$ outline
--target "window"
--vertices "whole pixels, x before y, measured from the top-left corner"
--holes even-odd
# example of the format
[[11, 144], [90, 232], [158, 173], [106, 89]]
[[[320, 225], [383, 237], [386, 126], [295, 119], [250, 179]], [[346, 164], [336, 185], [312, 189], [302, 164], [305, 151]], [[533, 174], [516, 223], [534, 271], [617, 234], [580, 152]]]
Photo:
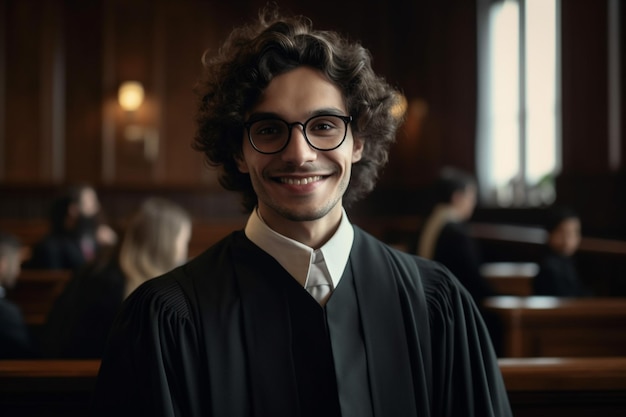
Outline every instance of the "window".
[[560, 166], [560, 90], [559, 83], [558, 0], [479, 0], [478, 21], [479, 78], [477, 140], [477, 162], [482, 201], [485, 205], [509, 207], [549, 205], [554, 199], [554, 177]]

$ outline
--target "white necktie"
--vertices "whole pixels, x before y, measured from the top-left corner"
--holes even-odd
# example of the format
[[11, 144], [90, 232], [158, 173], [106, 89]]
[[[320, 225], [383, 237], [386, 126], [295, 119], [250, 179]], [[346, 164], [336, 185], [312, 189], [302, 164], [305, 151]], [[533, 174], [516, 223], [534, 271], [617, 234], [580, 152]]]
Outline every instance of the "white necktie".
[[314, 253], [314, 258], [309, 271], [309, 275], [307, 281], [306, 289], [322, 306], [326, 303], [331, 291], [331, 287], [326, 275], [324, 265], [324, 259], [322, 254], [319, 250]]

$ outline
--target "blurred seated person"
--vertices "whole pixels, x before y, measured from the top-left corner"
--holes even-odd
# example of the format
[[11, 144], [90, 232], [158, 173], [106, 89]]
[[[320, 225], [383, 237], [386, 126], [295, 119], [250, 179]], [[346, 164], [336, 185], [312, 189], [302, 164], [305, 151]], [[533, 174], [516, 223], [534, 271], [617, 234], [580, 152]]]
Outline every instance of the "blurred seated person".
[[534, 295], [541, 295], [567, 297], [578, 297], [591, 295], [590, 291], [583, 284], [579, 277], [573, 256], [578, 249], [581, 239], [581, 222], [579, 216], [571, 207], [558, 206], [548, 210], [545, 226], [548, 236], [546, 247], [546, 252], [541, 262], [539, 271], [533, 282]]
[[473, 214], [477, 200], [477, 185], [473, 175], [452, 167], [446, 167], [441, 171], [437, 180], [434, 185], [434, 193], [435, 201], [430, 213], [423, 226], [418, 241], [417, 252], [419, 256], [437, 261], [447, 267], [469, 292], [478, 307], [487, 326], [496, 352], [499, 356], [502, 346], [502, 328], [499, 317], [482, 308], [482, 302], [487, 297], [498, 295], [480, 272], [482, 259], [479, 248], [467, 229], [467, 223]]
[[12, 235], [4, 233], [0, 233], [0, 359], [5, 359], [26, 358], [35, 356], [35, 351], [30, 332], [25, 322], [20, 307], [5, 298], [6, 290], [12, 288], [15, 284], [21, 271], [21, 245], [17, 238]]
[[48, 316], [41, 340], [41, 348], [45, 357], [85, 358], [97, 358], [101, 357], [108, 332], [115, 315], [123, 300], [143, 282], [162, 274], [187, 261], [188, 245], [191, 233], [191, 219], [187, 212], [177, 204], [168, 200], [154, 197], [147, 199], [133, 215], [124, 229], [120, 244], [113, 250], [90, 263], [75, 274], [55, 303]]
[[479, 249], [467, 229], [467, 222], [473, 214], [477, 199], [477, 186], [473, 176], [456, 168], [446, 167], [441, 172], [434, 186], [435, 198], [435, 203], [420, 233], [417, 252], [419, 256], [437, 261], [446, 266], [461, 282], [468, 290], [479, 307], [484, 298], [496, 294], [479, 272], [482, 261]]
[[95, 189], [89, 185], [79, 185], [70, 188], [67, 193], [53, 201], [49, 215], [50, 231], [44, 238], [33, 247], [32, 256], [23, 267], [42, 269], [76, 269], [95, 258], [99, 251], [115, 244], [118, 236], [113, 229], [101, 221], [101, 209], [99, 200]]

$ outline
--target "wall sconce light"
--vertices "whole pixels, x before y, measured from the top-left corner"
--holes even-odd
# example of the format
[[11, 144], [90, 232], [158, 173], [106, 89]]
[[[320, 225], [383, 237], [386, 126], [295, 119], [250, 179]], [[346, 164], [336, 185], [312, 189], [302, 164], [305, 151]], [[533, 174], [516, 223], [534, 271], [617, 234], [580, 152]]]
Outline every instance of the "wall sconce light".
[[132, 142], [143, 142], [144, 156], [147, 160], [153, 161], [157, 159], [159, 148], [159, 137], [158, 132], [155, 128], [135, 123], [132, 123], [133, 118], [133, 114], [141, 106], [144, 101], [145, 95], [144, 89], [141, 83], [137, 81], [126, 81], [120, 85], [118, 92], [118, 100], [120, 107], [128, 113], [128, 119], [129, 123], [124, 127], [124, 136], [127, 141]]
[[121, 107], [126, 111], [132, 112], [136, 110], [140, 107], [144, 100], [144, 89], [141, 83], [136, 81], [127, 81], [122, 83], [118, 91], [118, 100]]
[[391, 113], [394, 118], [399, 119], [403, 118], [405, 115], [408, 107], [408, 103], [407, 99], [404, 94], [398, 92], [396, 93], [397, 101], [391, 109]]

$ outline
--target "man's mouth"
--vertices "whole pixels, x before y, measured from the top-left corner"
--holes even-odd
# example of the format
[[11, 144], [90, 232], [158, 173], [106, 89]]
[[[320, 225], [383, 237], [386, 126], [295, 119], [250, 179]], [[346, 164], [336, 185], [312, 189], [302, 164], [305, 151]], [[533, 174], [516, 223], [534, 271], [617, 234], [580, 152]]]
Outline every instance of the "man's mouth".
[[290, 177], [280, 177], [279, 176], [278, 181], [284, 184], [295, 185], [304, 185], [312, 183], [316, 181], [320, 181], [323, 177], [318, 175], [319, 176], [314, 176], [298, 178]]

